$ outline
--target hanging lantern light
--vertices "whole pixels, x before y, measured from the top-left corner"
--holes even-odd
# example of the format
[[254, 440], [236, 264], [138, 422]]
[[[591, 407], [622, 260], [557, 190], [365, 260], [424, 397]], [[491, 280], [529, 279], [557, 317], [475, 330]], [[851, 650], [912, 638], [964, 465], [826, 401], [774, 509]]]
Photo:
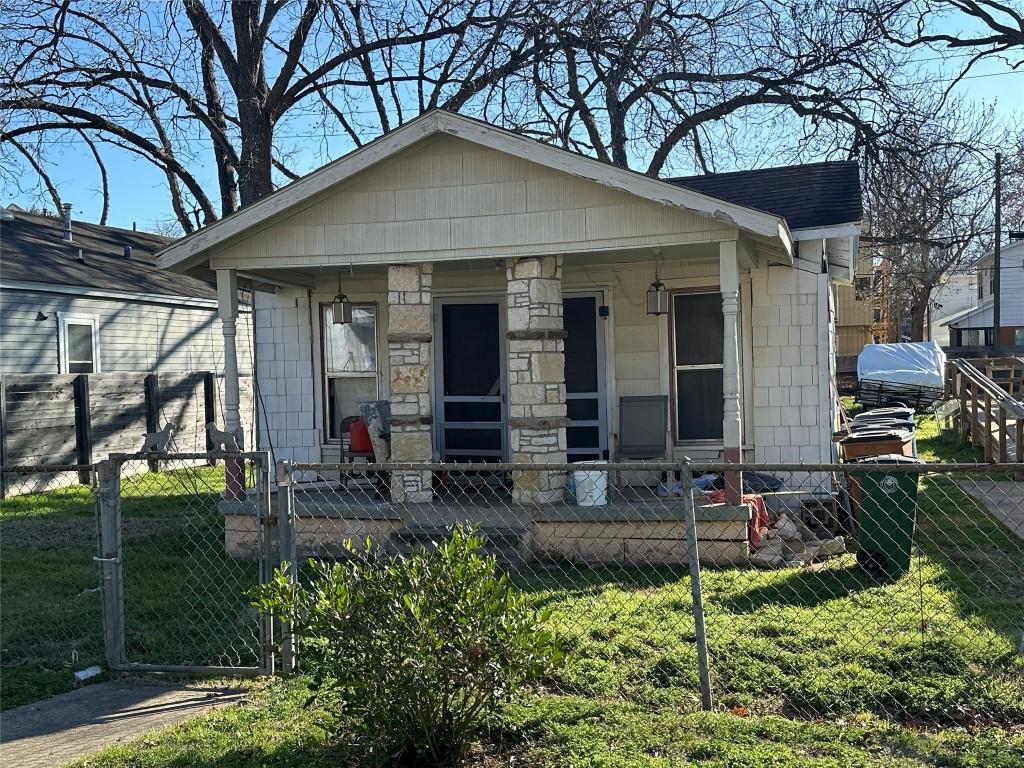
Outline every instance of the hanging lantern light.
[[647, 315], [664, 315], [668, 313], [669, 305], [669, 295], [667, 287], [660, 281], [658, 271], [658, 261], [656, 260], [655, 280], [651, 284], [647, 292]]
[[339, 272], [338, 291], [332, 304], [332, 316], [334, 324], [349, 324], [353, 322], [352, 305], [346, 294], [343, 293], [341, 287], [341, 276]]

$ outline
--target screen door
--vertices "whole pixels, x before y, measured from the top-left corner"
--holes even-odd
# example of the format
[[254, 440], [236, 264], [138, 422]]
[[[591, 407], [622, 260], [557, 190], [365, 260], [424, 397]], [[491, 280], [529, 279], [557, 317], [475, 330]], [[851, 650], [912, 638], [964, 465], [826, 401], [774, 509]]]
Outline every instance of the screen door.
[[567, 296], [563, 298], [564, 327], [567, 333], [565, 344], [565, 369], [568, 424], [567, 431], [567, 458], [569, 462], [589, 460], [608, 459], [605, 381], [604, 336], [603, 320], [598, 316], [601, 294]]
[[475, 298], [439, 299], [435, 316], [435, 337], [440, 341], [435, 347], [435, 369], [438, 373], [435, 401], [439, 455], [442, 461], [500, 461], [505, 457], [506, 411], [506, 376], [505, 369], [503, 303], [496, 299]]

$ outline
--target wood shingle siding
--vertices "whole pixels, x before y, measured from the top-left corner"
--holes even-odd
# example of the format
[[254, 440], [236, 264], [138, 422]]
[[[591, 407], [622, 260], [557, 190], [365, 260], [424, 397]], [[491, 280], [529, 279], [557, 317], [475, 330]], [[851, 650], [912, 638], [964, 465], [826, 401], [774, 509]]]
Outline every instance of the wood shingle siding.
[[546, 253], [555, 242], [564, 250], [593, 251], [713, 241], [737, 237], [736, 227], [725, 221], [648, 200], [451, 136], [438, 136], [407, 149], [388, 162], [366, 170], [312, 200], [304, 208], [270, 219], [249, 235], [215, 250], [210, 262], [213, 268], [251, 268], [350, 263], [501, 258]]

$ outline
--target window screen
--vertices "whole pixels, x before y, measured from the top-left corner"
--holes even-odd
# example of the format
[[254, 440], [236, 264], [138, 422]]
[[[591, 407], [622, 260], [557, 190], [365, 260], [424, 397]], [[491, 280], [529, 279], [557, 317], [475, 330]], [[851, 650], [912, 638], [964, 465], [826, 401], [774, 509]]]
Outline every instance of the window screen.
[[717, 293], [680, 294], [674, 295], [674, 333], [676, 366], [691, 365], [722, 364], [724, 330], [721, 294]]

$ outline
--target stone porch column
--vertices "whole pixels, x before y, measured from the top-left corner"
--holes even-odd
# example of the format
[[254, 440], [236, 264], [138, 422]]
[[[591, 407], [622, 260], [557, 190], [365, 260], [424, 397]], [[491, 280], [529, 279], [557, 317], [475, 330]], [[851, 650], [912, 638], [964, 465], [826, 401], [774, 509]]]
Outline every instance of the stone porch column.
[[[723, 352], [723, 436], [724, 458], [726, 462], [742, 462], [742, 421], [740, 399], [739, 334], [739, 271], [736, 240], [720, 242], [720, 289], [722, 296], [724, 329]], [[725, 479], [727, 503], [738, 505], [741, 501], [742, 480], [740, 472], [727, 472]]]
[[[388, 270], [388, 324], [387, 335], [390, 369], [391, 437], [391, 460], [395, 462], [430, 462], [433, 458], [432, 435], [432, 413], [430, 393], [431, 369], [432, 313], [431, 299], [432, 264], [412, 264], [408, 265], [389, 265]], [[391, 474], [391, 496], [394, 503], [429, 503], [432, 499], [432, 473], [428, 471], [400, 471]]]
[[[513, 462], [532, 463], [566, 463], [566, 404], [563, 313], [561, 284], [562, 256], [542, 256], [507, 261], [507, 332], [509, 363], [509, 427]], [[544, 504], [558, 502], [563, 498], [564, 472], [521, 471], [513, 473], [513, 498], [523, 504]]]
[[[232, 269], [217, 269], [216, 274], [219, 316], [221, 321], [224, 359], [224, 390], [225, 430], [235, 436], [239, 448], [244, 450], [244, 435], [240, 415], [240, 390], [236, 344], [238, 309], [238, 296], [237, 273]], [[225, 499], [242, 500], [246, 497], [244, 463], [236, 459], [227, 459], [225, 463], [226, 480]]]

